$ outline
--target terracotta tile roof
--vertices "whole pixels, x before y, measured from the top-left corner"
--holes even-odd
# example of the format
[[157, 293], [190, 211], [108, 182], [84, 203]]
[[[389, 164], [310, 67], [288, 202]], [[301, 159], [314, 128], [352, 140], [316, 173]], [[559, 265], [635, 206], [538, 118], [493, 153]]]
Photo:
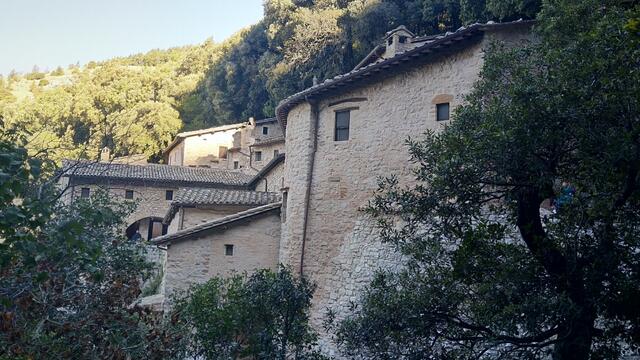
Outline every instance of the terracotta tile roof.
[[66, 176], [76, 178], [153, 182], [170, 183], [180, 186], [198, 186], [209, 187], [214, 186], [245, 187], [253, 177], [243, 173], [223, 169], [203, 168], [197, 168], [168, 165], [152, 164], [142, 165], [66, 160], [63, 164], [63, 170]]
[[416, 62], [428, 60], [432, 55], [461, 42], [479, 35], [485, 31], [494, 28], [506, 28], [523, 25], [528, 26], [532, 25], [535, 21], [527, 21], [519, 20], [512, 22], [498, 23], [490, 22], [483, 24], [478, 23], [462, 27], [454, 32], [449, 32], [439, 35], [415, 38], [412, 42], [424, 42], [408, 50], [398, 53], [394, 56], [380, 61], [374, 61], [366, 65], [366, 61], [372, 61], [381, 49], [374, 49], [357, 68], [347, 73], [336, 76], [288, 97], [280, 102], [276, 109], [276, 116], [282, 128], [286, 130], [287, 115], [291, 109], [297, 105], [310, 99], [321, 97], [327, 94], [332, 95], [339, 91], [364, 83], [380, 76], [388, 75], [395, 70], [405, 69]]
[[163, 220], [165, 224], [170, 223], [173, 219], [180, 207], [198, 207], [205, 208], [217, 205], [261, 206], [280, 201], [280, 194], [272, 192], [264, 192], [244, 190], [218, 189], [214, 188], [184, 188], [179, 190], [171, 204], [169, 209]]
[[188, 228], [178, 231], [174, 233], [165, 235], [152, 239], [151, 243], [158, 245], [169, 244], [176, 241], [190, 238], [203, 232], [215, 230], [219, 228], [223, 229], [228, 226], [232, 226], [242, 220], [246, 220], [267, 213], [280, 211], [282, 203], [281, 202], [277, 202], [243, 211]]

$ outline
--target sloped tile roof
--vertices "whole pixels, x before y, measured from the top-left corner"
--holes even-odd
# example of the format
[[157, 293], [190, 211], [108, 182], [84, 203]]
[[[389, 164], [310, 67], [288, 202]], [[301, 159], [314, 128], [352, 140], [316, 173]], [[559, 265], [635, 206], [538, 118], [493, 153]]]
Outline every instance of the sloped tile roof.
[[191, 207], [205, 207], [217, 205], [261, 206], [280, 201], [280, 194], [273, 192], [265, 192], [242, 190], [221, 189], [211, 188], [183, 188], [178, 191], [163, 221], [166, 224], [170, 223], [180, 207], [188, 206]]
[[174, 233], [165, 235], [152, 239], [151, 242], [156, 245], [161, 245], [193, 237], [193, 236], [205, 231], [212, 230], [226, 226], [230, 226], [239, 221], [248, 219], [263, 214], [274, 211], [280, 211], [282, 203], [281, 202], [277, 202], [233, 214], [217, 219], [178, 231]]
[[405, 69], [419, 61], [426, 61], [435, 53], [478, 35], [491, 28], [502, 28], [507, 29], [514, 26], [529, 26], [536, 22], [532, 20], [520, 20], [512, 22], [496, 23], [491, 21], [484, 24], [478, 23], [461, 27], [454, 32], [449, 32], [439, 35], [415, 38], [412, 42], [424, 42], [404, 52], [398, 52], [395, 56], [379, 61], [374, 61], [364, 65], [368, 61], [372, 61], [376, 54], [376, 49], [371, 53], [354, 69], [347, 73], [338, 75], [290, 96], [282, 100], [276, 108], [276, 116], [283, 130], [286, 131], [287, 117], [290, 110], [297, 105], [310, 99], [321, 97], [326, 94], [330, 96], [344, 89], [364, 83], [380, 76], [384, 76], [401, 69]]
[[180, 186], [217, 186], [244, 187], [253, 177], [243, 173], [221, 169], [205, 168], [197, 168], [169, 165], [151, 164], [143, 165], [80, 161], [72, 161], [66, 160], [63, 165], [63, 170], [68, 177], [130, 181], [147, 181], [171, 183]]
[[274, 192], [265, 192], [241, 190], [236, 190], [209, 188], [185, 188], [179, 190], [173, 203], [181, 205], [264, 205], [279, 201], [279, 194]]

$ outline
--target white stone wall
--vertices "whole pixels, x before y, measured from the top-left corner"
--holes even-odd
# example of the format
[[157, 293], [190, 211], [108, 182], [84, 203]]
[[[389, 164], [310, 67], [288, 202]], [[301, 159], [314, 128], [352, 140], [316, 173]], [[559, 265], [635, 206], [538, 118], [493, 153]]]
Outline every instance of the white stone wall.
[[[427, 130], [440, 131], [447, 123], [436, 121], [436, 103], [444, 99], [450, 102], [451, 111], [462, 102], [464, 95], [469, 92], [482, 66], [482, 48], [488, 44], [489, 36], [459, 51], [434, 57], [433, 61], [380, 81], [322, 101], [317, 105], [319, 113], [318, 141], [308, 207], [309, 211], [306, 242], [304, 248], [304, 274], [318, 285], [313, 301], [311, 320], [313, 326], [321, 332], [321, 343], [324, 350], [332, 354], [336, 350], [328, 334], [322, 334], [322, 325], [327, 309], [335, 310], [340, 318], [344, 316], [349, 301], [355, 301], [377, 267], [393, 268], [400, 263], [398, 254], [381, 244], [369, 218], [357, 210], [366, 204], [376, 189], [378, 177], [395, 174], [404, 182], [412, 180], [408, 149], [404, 141], [409, 137], [416, 138]], [[313, 145], [311, 106], [306, 102], [292, 109], [287, 118], [284, 186], [288, 189], [285, 220], [282, 229], [280, 261], [298, 268], [301, 260], [305, 199], [308, 183], [310, 156]], [[349, 141], [334, 141], [335, 111], [351, 108]], [[345, 101], [351, 98], [366, 98], [366, 101]], [[522, 34], [516, 34], [510, 39], [516, 39]]]
[[[170, 299], [171, 295], [178, 291], [187, 289], [192, 284], [204, 282], [215, 276], [227, 276], [237, 273], [249, 272], [259, 269], [267, 268], [275, 270], [278, 264], [278, 252], [280, 233], [280, 218], [277, 212], [272, 212], [257, 216], [246, 223], [229, 225], [227, 229], [217, 229], [208, 233], [204, 232], [198, 237], [186, 240], [178, 241], [168, 246], [166, 260], [164, 286], [165, 292], [165, 298]], [[225, 256], [225, 244], [234, 245], [234, 256]]]
[[257, 183], [255, 190], [258, 191], [276, 192], [280, 192], [283, 186], [284, 166], [284, 162], [282, 162], [277, 165], [262, 179]]
[[[264, 145], [257, 144], [252, 147], [252, 152], [253, 158], [251, 164], [252, 168], [259, 170], [263, 168], [267, 164], [276, 157], [275, 150], [280, 154], [284, 153], [284, 149], [285, 145], [284, 142], [275, 143]], [[262, 152], [261, 161], [255, 161], [255, 152], [258, 151]]]

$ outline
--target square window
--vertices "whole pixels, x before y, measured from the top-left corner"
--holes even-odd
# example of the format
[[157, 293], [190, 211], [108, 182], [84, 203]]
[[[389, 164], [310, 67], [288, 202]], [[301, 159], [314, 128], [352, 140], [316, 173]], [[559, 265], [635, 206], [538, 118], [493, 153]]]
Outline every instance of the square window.
[[166, 200], [173, 200], [173, 190], [166, 190], [165, 197]]
[[239, 167], [239, 163], [238, 161], [234, 161], [233, 163], [233, 167], [234, 169], [238, 169]]
[[254, 153], [254, 157], [255, 161], [262, 161], [262, 153], [261, 151], [257, 151]]
[[81, 198], [89, 198], [90, 196], [90, 189], [88, 188], [81, 188]]
[[233, 256], [234, 252], [234, 245], [230, 244], [225, 244], [225, 255], [228, 256]]
[[133, 199], [133, 194], [134, 196], [133, 190], [125, 190], [125, 198], [128, 199]]
[[218, 152], [218, 157], [222, 159], [226, 159], [227, 158], [228, 148], [225, 146], [220, 146]]
[[436, 105], [437, 109], [437, 121], [444, 121], [449, 120], [450, 115], [449, 104], [450, 103], [441, 103], [443, 104], [438, 104]]
[[349, 110], [345, 111], [339, 111], [335, 113], [335, 124], [334, 141], [345, 141], [349, 139], [350, 119], [350, 111]]
[[267, 126], [263, 126], [265, 127], [262, 127], [262, 134], [264, 135], [268, 135], [269, 129]]

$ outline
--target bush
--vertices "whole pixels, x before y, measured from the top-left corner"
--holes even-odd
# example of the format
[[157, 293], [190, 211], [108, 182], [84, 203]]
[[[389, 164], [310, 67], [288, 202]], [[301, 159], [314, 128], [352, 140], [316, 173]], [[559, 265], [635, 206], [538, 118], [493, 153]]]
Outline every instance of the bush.
[[45, 86], [49, 85], [49, 81], [46, 79], [41, 79], [38, 83], [38, 85], [42, 87]]
[[285, 359], [289, 355], [294, 354], [296, 359], [319, 359], [323, 357], [314, 350], [316, 337], [308, 324], [308, 312], [315, 287], [304, 279], [295, 278], [289, 269], [281, 267], [279, 271], [261, 270], [250, 276], [235, 276], [228, 279], [214, 278], [203, 284], [195, 286], [176, 300], [172, 316], [181, 333], [189, 335], [183, 339], [180, 352], [185, 357], [212, 359], [244, 358], [253, 359]]

